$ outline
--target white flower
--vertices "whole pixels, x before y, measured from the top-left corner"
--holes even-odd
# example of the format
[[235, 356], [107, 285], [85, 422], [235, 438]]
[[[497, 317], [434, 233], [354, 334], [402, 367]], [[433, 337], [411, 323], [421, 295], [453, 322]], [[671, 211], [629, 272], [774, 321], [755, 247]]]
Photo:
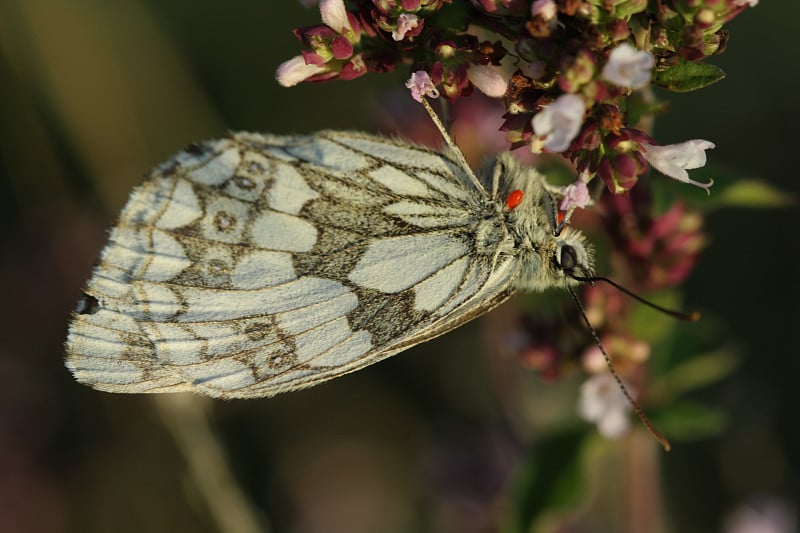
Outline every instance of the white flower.
[[724, 522], [724, 533], [790, 533], [799, 531], [796, 510], [783, 501], [773, 498], [769, 498], [764, 500], [752, 502], [750, 504], [741, 506], [729, 515]]
[[591, 201], [591, 199], [588, 188], [583, 176], [582, 176], [577, 180], [563, 188], [564, 197], [559, 207], [560, 211], [569, 211], [573, 209], [586, 207]]
[[690, 179], [687, 170], [699, 168], [706, 164], [706, 150], [716, 147], [711, 141], [696, 139], [676, 144], [661, 146], [642, 143], [643, 155], [650, 165], [665, 175], [682, 182], [695, 185], [704, 189], [710, 194], [709, 188], [714, 184], [713, 179], [704, 184]]
[[319, 4], [322, 21], [335, 31], [345, 36], [348, 31], [353, 32], [343, 0], [320, 0]]
[[296, 85], [308, 78], [325, 71], [326, 67], [323, 65], [306, 64], [305, 59], [301, 56], [297, 56], [282, 63], [277, 69], [276, 74], [277, 81], [284, 87], [290, 87]]
[[545, 21], [550, 21], [556, 18], [557, 12], [557, 7], [554, 0], [536, 0], [531, 7], [531, 13], [532, 17], [540, 16]]
[[495, 98], [499, 98], [505, 95], [509, 80], [502, 75], [500, 67], [494, 67], [490, 65], [479, 65], [475, 64], [470, 66], [468, 73], [469, 80], [482, 92], [488, 96]]
[[532, 120], [533, 129], [536, 135], [542, 139], [544, 147], [553, 152], [563, 152], [568, 148], [571, 142], [578, 133], [582, 125], [585, 108], [583, 100], [579, 96], [572, 94], [564, 94], [536, 114]]
[[636, 89], [646, 86], [650, 81], [652, 69], [656, 63], [651, 52], [637, 49], [628, 43], [622, 43], [610, 53], [608, 60], [601, 73], [602, 78], [618, 86], [627, 88]]
[[[617, 438], [626, 433], [630, 425], [629, 413], [631, 409], [631, 405], [614, 379], [611, 375], [605, 373], [593, 376], [581, 385], [578, 409], [579, 414], [583, 419], [597, 424], [598, 430], [602, 435], [608, 438]], [[627, 383], [626, 386], [633, 396], [635, 393]]]
[[439, 92], [433, 83], [428, 73], [422, 70], [413, 73], [405, 85], [405, 86], [411, 90], [412, 97], [418, 102], [421, 102], [423, 96], [428, 96], [434, 98], [439, 98]]
[[392, 38], [396, 41], [402, 41], [405, 37], [406, 33], [418, 27], [419, 23], [419, 18], [413, 14], [403, 13], [399, 15], [397, 22], [397, 28], [392, 33]]

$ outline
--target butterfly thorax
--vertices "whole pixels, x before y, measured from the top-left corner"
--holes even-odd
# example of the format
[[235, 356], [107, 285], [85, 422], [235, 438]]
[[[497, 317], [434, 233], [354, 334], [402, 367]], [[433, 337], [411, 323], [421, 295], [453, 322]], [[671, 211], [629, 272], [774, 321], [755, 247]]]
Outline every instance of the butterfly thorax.
[[514, 191], [523, 191], [522, 201], [513, 208], [504, 207], [503, 221], [513, 241], [513, 252], [519, 262], [519, 273], [514, 285], [519, 289], [538, 291], [553, 287], [564, 287], [578, 283], [568, 275], [561, 261], [563, 247], [571, 247], [575, 252], [577, 263], [570, 271], [583, 276], [592, 275], [593, 251], [580, 231], [568, 228], [556, 235], [555, 201], [547, 190], [544, 176], [531, 167], [522, 166], [510, 153], [503, 153], [496, 160], [493, 173], [499, 173], [498, 202], [503, 201]]

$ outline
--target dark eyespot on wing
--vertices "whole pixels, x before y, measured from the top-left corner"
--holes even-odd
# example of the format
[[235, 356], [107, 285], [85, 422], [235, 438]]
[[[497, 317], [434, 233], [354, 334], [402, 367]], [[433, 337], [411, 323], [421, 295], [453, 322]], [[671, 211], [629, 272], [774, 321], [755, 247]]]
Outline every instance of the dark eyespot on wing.
[[202, 155], [206, 152], [208, 148], [201, 143], [194, 142], [187, 145], [184, 149], [185, 152], [194, 155]]
[[88, 315], [96, 313], [100, 308], [99, 301], [93, 296], [83, 293], [75, 308], [75, 312], [80, 315]]

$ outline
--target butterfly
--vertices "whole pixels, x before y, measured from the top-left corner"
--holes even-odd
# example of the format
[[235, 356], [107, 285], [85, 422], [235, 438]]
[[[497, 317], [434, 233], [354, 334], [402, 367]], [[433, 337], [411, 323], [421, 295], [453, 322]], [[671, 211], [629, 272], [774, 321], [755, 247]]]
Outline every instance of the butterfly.
[[557, 227], [555, 201], [543, 175], [503, 152], [475, 176], [455, 147], [435, 150], [385, 136], [343, 131], [323, 131], [309, 135], [288, 136], [236, 133], [222, 139], [191, 145], [155, 169], [129, 197], [72, 318], [66, 345], [66, 364], [78, 381], [100, 390], [121, 393], [194, 392], [221, 398], [264, 397], [311, 386], [352, 372], [454, 329], [502, 304], [516, 291], [572, 286], [576, 277], [592, 277], [592, 250], [580, 232]]

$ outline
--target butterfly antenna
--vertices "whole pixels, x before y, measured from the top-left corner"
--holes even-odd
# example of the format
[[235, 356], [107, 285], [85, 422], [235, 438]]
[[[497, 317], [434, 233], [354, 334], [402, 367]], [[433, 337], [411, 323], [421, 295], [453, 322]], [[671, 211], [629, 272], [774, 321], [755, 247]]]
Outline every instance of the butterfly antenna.
[[657, 429], [634, 399], [615, 370], [609, 356], [605, 350], [597, 334], [587, 316], [584, 308], [578, 296], [572, 287], [567, 287], [577, 305], [581, 315], [591, 334], [595, 343], [599, 349], [612, 376], [630, 404], [636, 414], [654, 438], [661, 444], [665, 451], [670, 451], [671, 445], [664, 435]]
[[667, 315], [683, 321], [692, 322], [697, 322], [700, 318], [700, 313], [696, 311], [689, 313], [685, 313], [675, 310], [669, 309], [649, 301], [609, 278], [597, 276], [585, 277], [573, 275], [569, 276], [577, 281], [590, 282], [593, 286], [596, 281], [601, 281], [609, 284], [621, 292], [646, 305]]
[[449, 135], [440, 118], [436, 112], [425, 97], [421, 97], [421, 101], [424, 107], [442, 136], [447, 146], [450, 147], [458, 160], [458, 162], [466, 173], [473, 184], [483, 195], [488, 197], [488, 193], [469, 165], [464, 155]]

